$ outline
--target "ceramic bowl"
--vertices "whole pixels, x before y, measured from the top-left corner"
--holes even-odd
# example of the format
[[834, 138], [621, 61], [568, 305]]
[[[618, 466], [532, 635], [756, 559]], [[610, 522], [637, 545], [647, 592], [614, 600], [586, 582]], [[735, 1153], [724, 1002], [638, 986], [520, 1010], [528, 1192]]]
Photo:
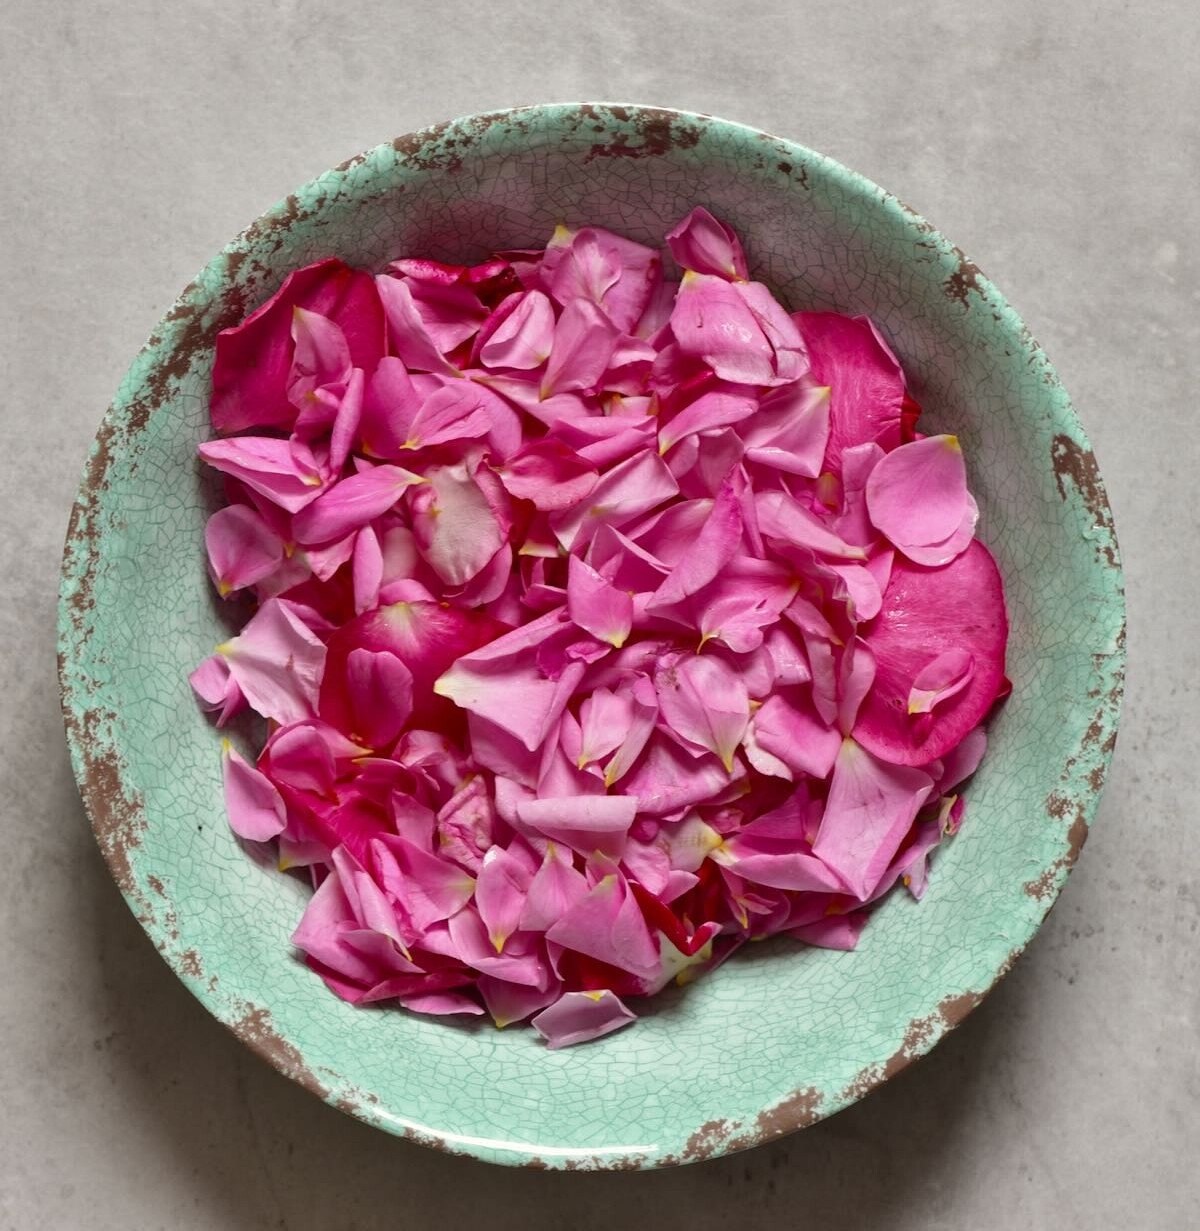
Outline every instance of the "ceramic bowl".
[[[766, 1141], [840, 1110], [932, 1047], [1006, 971], [1044, 919], [1084, 841], [1115, 739], [1123, 664], [1123, 598], [1112, 520], [1093, 456], [1051, 364], [999, 292], [960, 251], [888, 193], [812, 150], [723, 120], [659, 109], [601, 104], [544, 106], [472, 117], [399, 138], [320, 176], [259, 219], [215, 257], [167, 314], [131, 367], [98, 433], [68, 532], [61, 597], [61, 691], [75, 770], [100, 845], [124, 896], [169, 964], [209, 1011], [279, 1069], [338, 1107], [398, 1135], [495, 1162], [557, 1168], [643, 1168], [692, 1161]], [[856, 953], [827, 952], [780, 941], [755, 946], [690, 988], [670, 992], [632, 1028], [583, 1047], [548, 1052], [530, 1029], [460, 1026], [391, 1009], [356, 1009], [335, 998], [293, 955], [287, 940], [302, 910], [305, 887], [248, 857], [223, 819], [217, 733], [193, 703], [186, 675], [227, 634], [205, 576], [201, 533], [213, 497], [196, 461], [196, 445], [208, 436], [207, 401], [215, 335], [264, 301], [291, 269], [328, 255], [374, 270], [403, 253], [472, 261], [496, 249], [542, 245], [558, 222], [599, 224], [652, 244], [697, 202], [709, 207], [745, 238], [752, 270], [792, 307], [871, 315], [900, 356], [931, 429], [959, 434], [982, 511], [980, 531], [1004, 573], [1011, 618], [1011, 698], [996, 719], [961, 833], [940, 852], [923, 902], [895, 894], [880, 907]]]

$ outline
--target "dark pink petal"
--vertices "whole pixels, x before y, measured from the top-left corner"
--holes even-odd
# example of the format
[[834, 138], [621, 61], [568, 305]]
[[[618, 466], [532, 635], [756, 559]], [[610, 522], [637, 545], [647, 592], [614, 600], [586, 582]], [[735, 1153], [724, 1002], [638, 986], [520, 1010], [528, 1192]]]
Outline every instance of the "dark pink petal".
[[[1007, 626], [1001, 578], [989, 551], [976, 540], [952, 562], [934, 571], [897, 558], [880, 613], [862, 635], [876, 658], [876, 680], [862, 707], [854, 731], [854, 738], [878, 757], [903, 765], [922, 765], [943, 756], [984, 719], [1002, 686]], [[917, 677], [929, 663], [952, 649], [972, 656], [974, 669], [966, 685], [926, 715], [909, 716], [908, 703]]]
[[376, 651], [361, 648], [350, 651], [345, 665], [345, 684], [350, 713], [346, 722], [354, 737], [366, 743], [370, 748], [379, 749], [390, 746], [396, 739], [411, 715], [413, 706], [413, 676], [407, 666], [395, 655], [387, 651]]
[[588, 301], [576, 299], [566, 305], [555, 327], [550, 355], [540, 386], [540, 398], [545, 399], [554, 394], [590, 390], [597, 386], [610, 363], [619, 337], [619, 331], [600, 309]]
[[293, 343], [293, 356], [288, 385], [288, 397], [296, 406], [303, 406], [306, 396], [323, 386], [342, 383], [349, 379], [352, 362], [349, 347], [342, 329], [327, 317], [297, 306], [293, 310], [291, 328]]
[[638, 808], [638, 799], [621, 794], [537, 799], [518, 804], [517, 813], [521, 824], [573, 849], [586, 857], [598, 851], [614, 860], [620, 860], [628, 832]]
[[748, 278], [746, 258], [739, 240], [732, 228], [717, 219], [705, 208], [697, 206], [665, 236], [672, 255], [681, 268], [734, 280]]
[[865, 489], [868, 512], [874, 525], [903, 551], [908, 544], [924, 546], [944, 541], [959, 528], [968, 510], [965, 462], [956, 436], [943, 435], [928, 437], [902, 445], [886, 455], [871, 470]]
[[334, 786], [336, 779], [352, 760], [368, 753], [370, 749], [356, 745], [325, 724], [305, 721], [278, 728], [269, 739], [259, 764], [277, 785], [286, 785], [298, 790], [311, 792], [337, 802]]
[[313, 716], [326, 657], [325, 647], [302, 620], [293, 604], [278, 598], [265, 602], [236, 637], [217, 648], [227, 663], [231, 674], [250, 704], [259, 714], [284, 724]]
[[672, 729], [686, 742], [715, 754], [730, 773], [733, 768], [733, 756], [745, 732], [749, 719], [749, 697], [744, 681], [724, 660], [712, 654], [686, 656], [673, 665], [660, 669], [655, 678], [655, 687], [663, 717]]
[[443, 352], [427, 327], [408, 284], [401, 278], [383, 274], [376, 277], [375, 282], [387, 324], [387, 334], [392, 349], [410, 371], [420, 371], [458, 375], [457, 369], [444, 358]]
[[530, 442], [497, 471], [501, 482], [509, 493], [515, 497], [531, 501], [538, 509], [549, 511], [567, 508], [586, 498], [596, 485], [599, 476], [596, 467], [560, 441], [546, 438]]
[[409, 435], [409, 426], [421, 403], [433, 391], [428, 389], [429, 379], [420, 375], [414, 380], [402, 360], [395, 356], [384, 356], [367, 381], [363, 398], [360, 426], [362, 453], [370, 457], [396, 460], [400, 458]]
[[282, 561], [284, 550], [281, 539], [254, 509], [243, 505], [229, 505], [212, 513], [205, 526], [205, 541], [208, 554], [210, 574], [222, 597], [236, 590], [256, 583], [271, 574]]
[[752, 390], [725, 387], [706, 392], [681, 410], [658, 430], [659, 452], [664, 455], [678, 442], [696, 433], [736, 424], [756, 415], [760, 405]]
[[412, 496], [413, 531], [420, 553], [443, 581], [450, 585], [463, 585], [487, 565], [504, 542], [503, 533], [485, 493], [464, 463], [429, 468], [425, 473], [426, 485]]
[[532, 1019], [533, 1026], [546, 1041], [548, 1047], [554, 1049], [574, 1045], [599, 1038], [633, 1022], [635, 1017], [612, 991], [565, 992], [555, 1003]]
[[490, 368], [528, 370], [540, 367], [549, 356], [554, 333], [555, 319], [553, 308], [548, 298], [541, 291], [534, 290], [515, 294], [497, 309], [495, 315], [504, 314], [499, 323], [489, 331], [486, 323], [480, 334], [488, 334], [478, 352], [480, 362]]
[[822, 721], [811, 702], [797, 690], [790, 689], [770, 697], [754, 715], [752, 722], [756, 741], [764, 749], [782, 761], [795, 772], [823, 779], [831, 773], [843, 739], [837, 728]]
[[322, 479], [309, 468], [297, 462], [292, 442], [266, 437], [242, 436], [233, 438], [204, 442], [197, 447], [200, 457], [216, 469], [237, 479], [272, 503], [291, 513], [296, 513], [317, 498], [322, 492]]
[[219, 433], [233, 433], [257, 426], [289, 429], [297, 412], [286, 396], [295, 351], [292, 336], [293, 311], [297, 306], [327, 318], [343, 331], [352, 364], [371, 372], [384, 352], [382, 311], [370, 275], [349, 269], [340, 260], [330, 259], [289, 274], [276, 294], [236, 327], [222, 331], [217, 337], [211, 405], [212, 424]]
[[230, 826], [239, 837], [254, 841], [265, 841], [279, 834], [285, 827], [286, 816], [284, 802], [272, 782], [262, 773], [247, 763], [226, 739], [223, 743], [223, 770], [225, 807]]
[[850, 892], [863, 901], [868, 899], [886, 870], [932, 788], [932, 779], [920, 770], [882, 761], [848, 737], [843, 743], [835, 765], [826, 808], [813, 846], [814, 854], [841, 876]]
[[830, 387], [830, 433], [826, 454], [828, 468], [840, 473], [842, 453], [848, 448], [873, 441], [889, 452], [901, 444], [901, 411], [905, 394], [904, 371], [874, 326], [866, 317], [851, 318], [834, 313], [808, 312], [794, 314], [810, 356], [813, 378], [821, 385]]
[[447, 354], [473, 337], [486, 318], [487, 312], [472, 288], [464, 283], [447, 283], [440, 280], [417, 277], [405, 277], [402, 270], [398, 270], [412, 297], [413, 303], [426, 333], [441, 353]]
[[618, 648], [623, 645], [631, 630], [633, 617], [633, 598], [628, 592], [615, 588], [590, 566], [577, 556], [570, 556], [569, 561], [567, 596], [568, 612], [574, 622], [593, 636]]
[[404, 448], [416, 449], [463, 440], [474, 439], [487, 435], [491, 427], [491, 420], [489, 396], [485, 390], [468, 380], [450, 380], [420, 404], [410, 423]]
[[653, 978], [660, 965], [659, 947], [651, 936], [641, 911], [623, 876], [615, 873], [605, 876], [581, 899], [566, 911], [546, 933], [548, 940], [643, 978]]
[[365, 526], [391, 508], [408, 488], [426, 481], [420, 476], [394, 465], [378, 465], [338, 481], [293, 519], [293, 528], [298, 542], [315, 545], [334, 542]]
[[383, 579], [384, 561], [379, 537], [371, 527], [367, 525], [355, 536], [352, 560], [352, 577], [354, 596], [355, 614], [358, 615], [378, 605], [380, 588]]

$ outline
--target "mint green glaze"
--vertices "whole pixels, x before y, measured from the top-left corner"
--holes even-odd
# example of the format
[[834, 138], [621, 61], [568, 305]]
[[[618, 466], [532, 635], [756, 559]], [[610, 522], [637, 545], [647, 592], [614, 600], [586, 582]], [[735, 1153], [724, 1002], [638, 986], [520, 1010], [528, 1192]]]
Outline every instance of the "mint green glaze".
[[[223, 250], [186, 291], [130, 369], [100, 430], [73, 519], [64, 561], [60, 631], [62, 697], [75, 768], [101, 845], [128, 901], [169, 963], [209, 1010], [290, 1075], [370, 1124], [494, 1162], [589, 1168], [666, 1165], [746, 1146], [835, 1112], [934, 1044], [1003, 972], [1041, 924], [1087, 832], [1115, 737], [1123, 663], [1123, 595], [1111, 520], [1089, 448], [1052, 368], [997, 290], [940, 235], [882, 190], [813, 151], [724, 121], [634, 107], [558, 105], [465, 120], [380, 147], [302, 188]], [[901, 356], [932, 427], [960, 435], [982, 511], [980, 534], [1000, 560], [1010, 602], [1012, 697], [993, 726], [991, 751], [972, 785], [964, 830], [937, 858], [924, 902], [896, 895], [879, 910], [856, 954], [825, 953], [778, 941], [756, 947], [686, 990], [671, 992], [632, 1028], [581, 1048], [547, 1052], [529, 1030], [458, 1024], [340, 1003], [291, 954], [288, 939], [306, 896], [302, 885], [252, 860], [227, 829], [222, 812], [218, 737], [191, 699], [186, 673], [228, 633], [205, 577], [200, 533], [212, 497], [194, 457], [207, 432], [206, 406], [214, 334], [260, 303], [292, 268], [331, 254], [370, 268], [403, 254], [472, 260], [495, 248], [543, 245], [556, 222], [600, 224], [653, 243], [695, 203], [704, 203], [746, 238], [752, 268], [793, 306], [871, 314]]]

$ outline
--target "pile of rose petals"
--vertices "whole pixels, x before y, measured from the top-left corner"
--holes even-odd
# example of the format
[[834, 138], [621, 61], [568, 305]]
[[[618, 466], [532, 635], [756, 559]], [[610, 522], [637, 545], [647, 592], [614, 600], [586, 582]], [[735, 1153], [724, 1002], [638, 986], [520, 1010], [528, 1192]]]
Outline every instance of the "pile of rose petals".
[[665, 281], [659, 252], [596, 228], [558, 229], [545, 250], [506, 252], [471, 268], [405, 258], [375, 277], [330, 259], [292, 273], [272, 300], [217, 340], [211, 415], [218, 437], [199, 452], [224, 478], [227, 501], [205, 528], [211, 575], [222, 597], [250, 598], [254, 614], [190, 679], [219, 726], [247, 707], [267, 720], [269, 735], [254, 765], [225, 743], [225, 796], [231, 826], [243, 839], [277, 841], [281, 868], [306, 868], [316, 889], [293, 938], [312, 970], [349, 1002], [393, 1001], [427, 1014], [490, 1014], [498, 1026], [528, 1019], [553, 1047], [596, 1038], [634, 1019], [625, 1002], [713, 967], [745, 942], [781, 932], [818, 947], [853, 949], [873, 904], [899, 881], [920, 898], [931, 852], [961, 821], [960, 785], [984, 755], [982, 723], [1003, 691], [1006, 621], [1000, 575], [974, 533], [977, 515], [956, 438], [919, 435], [901, 367], [869, 319], [787, 311], [749, 273], [736, 235], [699, 208], [665, 237], [683, 280]]

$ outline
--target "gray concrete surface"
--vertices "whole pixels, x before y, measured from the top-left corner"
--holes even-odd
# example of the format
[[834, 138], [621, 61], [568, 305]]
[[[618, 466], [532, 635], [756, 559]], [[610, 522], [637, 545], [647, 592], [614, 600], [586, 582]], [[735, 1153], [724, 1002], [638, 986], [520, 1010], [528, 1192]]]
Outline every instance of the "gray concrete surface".
[[[424, 4], [355, 0], [64, 0], [54, 3], [0, 1], [0, 405], [4, 479], [0, 487], [0, 852], [0, 1226], [7, 1228], [599, 1228], [1080, 1229], [1200, 1227], [1200, 1067], [1197, 1060], [1200, 894], [1196, 791], [1197, 463], [1200, 10], [1192, 0], [1159, 0], [1144, 6], [1083, 0], [825, 4], [679, 2]], [[952, 235], [1006, 291], [1058, 366], [1097, 448], [1115, 507], [1130, 595], [1130, 683], [1121, 745], [1092, 840], [1042, 935], [991, 999], [930, 1058], [834, 1120], [762, 1150], [668, 1174], [597, 1176], [515, 1174], [447, 1158], [392, 1140], [328, 1109], [251, 1056], [201, 1010], [155, 955], [110, 882], [88, 832], [63, 749], [53, 671], [55, 585], [62, 537], [88, 440], [124, 368], [179, 289], [221, 244], [286, 191], [364, 146], [451, 115], [525, 102], [589, 97], [660, 103], [722, 114], [812, 144], [889, 187]]]

